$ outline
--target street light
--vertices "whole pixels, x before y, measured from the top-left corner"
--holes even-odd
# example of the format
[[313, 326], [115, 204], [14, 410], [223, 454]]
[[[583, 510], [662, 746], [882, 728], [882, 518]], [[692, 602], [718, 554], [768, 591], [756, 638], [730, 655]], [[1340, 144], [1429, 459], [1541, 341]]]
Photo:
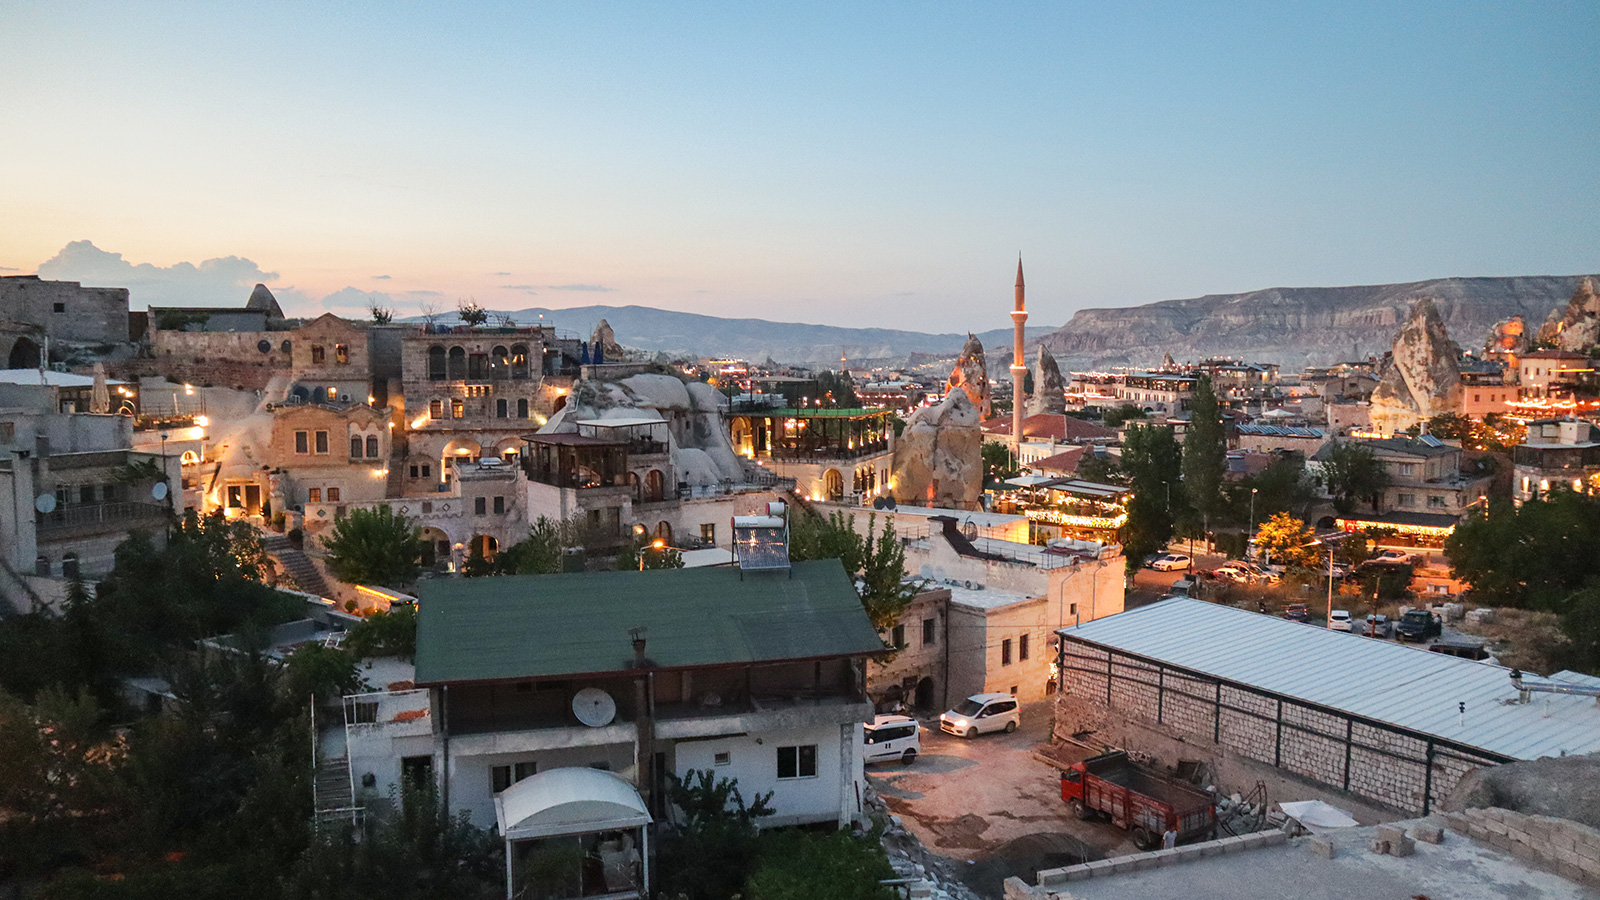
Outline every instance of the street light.
[[1252, 487], [1251, 491], [1249, 521], [1249, 529], [1246, 536], [1247, 540], [1247, 556], [1250, 546], [1254, 539], [1254, 510], [1255, 498], [1259, 488]]

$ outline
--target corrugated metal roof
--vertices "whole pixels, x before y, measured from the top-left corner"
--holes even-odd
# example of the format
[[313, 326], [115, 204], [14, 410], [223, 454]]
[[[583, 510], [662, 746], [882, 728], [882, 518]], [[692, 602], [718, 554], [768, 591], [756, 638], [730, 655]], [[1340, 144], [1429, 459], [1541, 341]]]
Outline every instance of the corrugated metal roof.
[[[1530, 704], [1520, 704], [1507, 669], [1427, 651], [1421, 648], [1339, 632], [1188, 598], [1175, 598], [1061, 630], [1062, 636], [1120, 650], [1198, 672], [1500, 754], [1523, 759], [1600, 751], [1600, 705], [1591, 697], [1535, 693]], [[1464, 725], [1458, 708], [1465, 702]]]
[[629, 629], [646, 628], [646, 655], [658, 667], [707, 666], [875, 653], [884, 649], [838, 559], [796, 563], [790, 572], [746, 573], [727, 567], [430, 580], [423, 583], [420, 595], [415, 678], [419, 684], [532, 678], [629, 670], [633, 660]]

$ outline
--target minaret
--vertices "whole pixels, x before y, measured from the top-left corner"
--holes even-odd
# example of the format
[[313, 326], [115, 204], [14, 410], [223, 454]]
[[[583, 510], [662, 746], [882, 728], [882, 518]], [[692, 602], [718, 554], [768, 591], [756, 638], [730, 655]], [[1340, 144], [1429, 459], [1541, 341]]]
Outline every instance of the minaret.
[[1024, 383], [1027, 367], [1024, 359], [1025, 323], [1028, 317], [1025, 307], [1025, 289], [1021, 256], [1019, 255], [1015, 292], [1015, 307], [1011, 314], [1014, 324], [1014, 354], [1010, 369], [1013, 382], [1013, 422], [1012, 441], [1013, 451], [1019, 463], [1023, 427]]

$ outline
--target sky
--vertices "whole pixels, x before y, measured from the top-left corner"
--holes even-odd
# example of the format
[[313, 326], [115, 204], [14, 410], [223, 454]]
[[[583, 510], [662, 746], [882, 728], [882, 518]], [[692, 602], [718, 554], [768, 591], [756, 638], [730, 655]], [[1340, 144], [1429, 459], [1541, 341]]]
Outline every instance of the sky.
[[496, 309], [637, 304], [719, 315], [934, 331], [1005, 328], [1017, 254], [1025, 256], [1032, 324], [1062, 325], [1074, 310], [1271, 287], [1390, 283], [1458, 275], [1574, 274], [1600, 272], [1600, 80], [1593, 77], [1600, 3], [1403, 2], [873, 4], [361, 3], [0, 3], [8, 47], [0, 57], [0, 271], [131, 287], [134, 304], [239, 305], [257, 280], [270, 285], [290, 314], [361, 311], [372, 297], [406, 315], [470, 299]]

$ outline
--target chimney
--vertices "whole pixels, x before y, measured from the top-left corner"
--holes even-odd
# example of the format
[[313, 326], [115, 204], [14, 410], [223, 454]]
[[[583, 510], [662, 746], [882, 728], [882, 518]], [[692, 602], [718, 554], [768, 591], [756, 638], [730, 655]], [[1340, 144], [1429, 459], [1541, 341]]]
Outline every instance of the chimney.
[[634, 653], [633, 668], [647, 668], [650, 664], [645, 654], [647, 629], [641, 626], [630, 629], [629, 632]]

